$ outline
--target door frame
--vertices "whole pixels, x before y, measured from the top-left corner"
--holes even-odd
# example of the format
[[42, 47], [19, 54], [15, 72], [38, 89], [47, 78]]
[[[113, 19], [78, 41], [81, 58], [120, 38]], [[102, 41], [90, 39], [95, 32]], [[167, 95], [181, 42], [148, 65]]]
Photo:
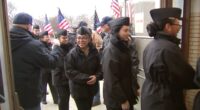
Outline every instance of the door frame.
[[[183, 9], [182, 14], [183, 12], [182, 26], [182, 30], [181, 34], [182, 34], [181, 50], [184, 56], [187, 60], [188, 62], [189, 58], [189, 45], [190, 29], [190, 18], [191, 14], [190, 16], [191, 8], [191, 1], [189, 0], [184, 0], [183, 3], [184, 1], [183, 5]], [[173, 5], [173, 0], [161, 0], [161, 7], [172, 7]]]
[[19, 108], [19, 103], [16, 92], [15, 93], [14, 85], [14, 81], [12, 65], [12, 59], [11, 48], [9, 35], [8, 20], [7, 2], [7, 0], [0, 0], [0, 32], [1, 40], [0, 40], [2, 45], [1, 50], [1, 61], [3, 81], [5, 99], [5, 103], [2, 103], [1, 105], [2, 109], [11, 110], [23, 110], [20, 106]]

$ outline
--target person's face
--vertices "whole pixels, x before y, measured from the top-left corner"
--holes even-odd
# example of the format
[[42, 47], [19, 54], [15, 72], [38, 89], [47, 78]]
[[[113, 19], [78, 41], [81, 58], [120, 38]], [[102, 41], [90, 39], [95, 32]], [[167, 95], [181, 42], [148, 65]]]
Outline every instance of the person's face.
[[181, 27], [180, 23], [181, 22], [177, 19], [176, 18], [173, 24], [168, 24], [170, 23], [166, 24], [165, 29], [166, 32], [173, 36], [177, 36], [177, 34], [179, 31]]
[[60, 44], [67, 44], [69, 40], [68, 37], [69, 36], [65, 36], [61, 35], [59, 38]]
[[40, 29], [33, 29], [33, 34], [38, 35], [39, 35], [40, 31]]
[[106, 33], [110, 32], [110, 26], [109, 28], [108, 24], [106, 24], [102, 26], [104, 32], [108, 32]]
[[40, 39], [44, 42], [49, 43], [51, 42], [51, 39], [49, 35], [45, 35], [45, 37], [44, 35], [42, 39]]
[[87, 47], [88, 47], [88, 45], [90, 41], [90, 37], [87, 35], [77, 35], [77, 43], [79, 47], [83, 49]]
[[119, 36], [121, 40], [125, 41], [129, 41], [129, 37], [130, 33], [129, 34], [130, 30], [129, 32], [129, 26], [124, 26], [126, 25], [122, 26], [122, 27], [119, 32]]
[[32, 32], [32, 26], [33, 25], [29, 24], [27, 26], [28, 31]]

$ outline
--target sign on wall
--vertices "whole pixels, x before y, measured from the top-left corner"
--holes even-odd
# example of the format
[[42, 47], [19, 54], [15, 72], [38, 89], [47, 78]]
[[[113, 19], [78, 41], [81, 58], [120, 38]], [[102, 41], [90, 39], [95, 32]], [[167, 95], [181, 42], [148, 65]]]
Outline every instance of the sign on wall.
[[142, 12], [140, 13], [136, 13], [135, 16], [135, 33], [144, 33], [144, 13]]

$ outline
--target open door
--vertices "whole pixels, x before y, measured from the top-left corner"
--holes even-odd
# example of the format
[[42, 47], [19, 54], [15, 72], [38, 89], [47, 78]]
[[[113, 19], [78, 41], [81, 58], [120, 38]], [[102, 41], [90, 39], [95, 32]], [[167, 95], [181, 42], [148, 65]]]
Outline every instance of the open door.
[[0, 64], [1, 62], [0, 71], [0, 86], [1, 84], [0, 91], [0, 110], [23, 110], [17, 105], [19, 105], [17, 100], [16, 95], [14, 91], [14, 83], [12, 72], [12, 64], [10, 46], [10, 42], [8, 32], [8, 27], [7, 4], [6, 6], [7, 2], [6, 0], [0, 0]]

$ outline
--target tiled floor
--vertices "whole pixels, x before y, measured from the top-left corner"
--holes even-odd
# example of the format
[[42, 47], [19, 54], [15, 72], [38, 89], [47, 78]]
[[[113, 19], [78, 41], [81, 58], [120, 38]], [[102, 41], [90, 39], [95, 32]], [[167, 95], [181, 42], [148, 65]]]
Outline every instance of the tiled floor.
[[[48, 104], [46, 105], [41, 104], [42, 108], [42, 110], [58, 110], [58, 106], [54, 104], [53, 105], [53, 101], [50, 93], [47, 97], [47, 100]], [[73, 98], [70, 97], [70, 110], [77, 110], [76, 105], [73, 99]], [[105, 105], [103, 104], [100, 105], [92, 108], [92, 110], [106, 110]], [[103, 102], [102, 92], [102, 88], [103, 82], [100, 82], [101, 94], [101, 101]], [[140, 110], [139, 105], [140, 104], [136, 105], [136, 107], [137, 109], [135, 110]]]

